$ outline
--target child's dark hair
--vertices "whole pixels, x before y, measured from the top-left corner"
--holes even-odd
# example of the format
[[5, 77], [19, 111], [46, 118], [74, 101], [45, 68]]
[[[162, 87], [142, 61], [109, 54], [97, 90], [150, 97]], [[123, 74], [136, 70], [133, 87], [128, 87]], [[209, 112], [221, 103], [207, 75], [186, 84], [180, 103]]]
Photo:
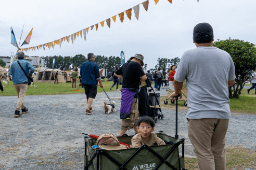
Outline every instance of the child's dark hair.
[[140, 126], [141, 123], [146, 123], [151, 125], [151, 127], [154, 127], [155, 126], [155, 122], [154, 121], [151, 117], [147, 116], [144, 116], [140, 118], [137, 123], [137, 126]]

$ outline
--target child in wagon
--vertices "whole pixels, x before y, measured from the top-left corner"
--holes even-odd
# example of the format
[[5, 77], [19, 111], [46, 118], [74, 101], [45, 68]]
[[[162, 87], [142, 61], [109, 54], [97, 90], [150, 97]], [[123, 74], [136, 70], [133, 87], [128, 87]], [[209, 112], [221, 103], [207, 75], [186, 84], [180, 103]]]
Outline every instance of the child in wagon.
[[134, 148], [138, 148], [145, 144], [145, 145], [150, 146], [166, 145], [164, 141], [158, 137], [157, 136], [157, 135], [153, 133], [155, 124], [153, 119], [147, 116], [144, 116], [140, 118], [137, 123], [137, 128], [139, 132], [139, 133], [132, 137], [131, 142], [131, 147]]

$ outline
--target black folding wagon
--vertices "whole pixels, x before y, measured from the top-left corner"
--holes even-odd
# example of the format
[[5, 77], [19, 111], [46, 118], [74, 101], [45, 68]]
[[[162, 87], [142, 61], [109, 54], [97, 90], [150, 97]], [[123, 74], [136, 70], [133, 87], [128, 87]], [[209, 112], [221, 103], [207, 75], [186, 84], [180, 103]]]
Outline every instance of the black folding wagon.
[[[185, 139], [183, 138], [180, 139], [178, 135], [178, 102], [176, 99], [176, 132], [175, 137], [169, 136], [161, 131], [158, 133], [156, 133], [159, 138], [163, 139], [166, 143], [166, 145], [158, 146], [151, 146], [143, 145], [139, 148], [133, 148], [118, 150], [107, 150], [100, 148], [96, 148], [92, 147], [96, 144], [96, 139], [90, 137], [86, 134], [84, 134], [85, 145], [84, 166], [84, 170], [185, 170], [184, 161], [184, 143]], [[130, 145], [132, 136], [120, 136], [122, 137], [117, 137], [119, 141]], [[180, 156], [179, 149], [181, 149], [181, 154]]]

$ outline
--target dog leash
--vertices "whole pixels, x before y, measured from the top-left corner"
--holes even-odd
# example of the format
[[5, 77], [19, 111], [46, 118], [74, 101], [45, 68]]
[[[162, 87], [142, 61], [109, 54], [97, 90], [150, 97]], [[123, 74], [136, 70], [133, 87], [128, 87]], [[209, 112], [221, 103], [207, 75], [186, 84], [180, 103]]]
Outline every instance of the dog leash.
[[107, 93], [105, 92], [104, 88], [102, 88], [105, 93], [107, 96], [111, 104], [111, 100]]

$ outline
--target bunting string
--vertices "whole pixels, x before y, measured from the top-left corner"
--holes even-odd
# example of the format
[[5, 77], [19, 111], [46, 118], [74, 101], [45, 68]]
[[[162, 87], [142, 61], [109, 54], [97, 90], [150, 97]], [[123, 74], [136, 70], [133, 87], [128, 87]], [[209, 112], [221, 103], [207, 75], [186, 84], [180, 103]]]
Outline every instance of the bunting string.
[[[99, 23], [103, 28], [104, 26], [105, 20], [107, 25], [110, 29], [111, 23], [111, 18], [115, 23], [117, 18], [117, 15], [112, 16], [112, 17], [100, 22], [90, 26], [81, 30], [77, 32], [61, 38], [51, 42], [46, 43], [32, 47], [24, 48], [20, 48], [21, 51], [37, 50], [44, 49], [45, 51], [45, 47], [52, 48], [54, 49], [54, 46], [57, 45], [61, 46], [64, 41], [67, 41], [69, 44], [70, 38], [73, 45], [74, 43], [74, 42], [79, 35], [80, 35], [81, 39], [83, 36], [85, 41], [86, 41], [86, 34], [90, 33], [89, 32], [89, 28], [90, 28], [92, 31], [95, 25], [96, 31], [97, 31], [99, 27]], [[125, 12], [128, 19], [131, 20], [132, 12], [133, 10], [136, 19], [139, 20], [139, 17], [140, 5], [144, 5], [143, 6], [146, 11], [148, 11], [149, 4], [149, 0], [147, 0], [143, 2], [118, 14], [118, 15], [122, 24], [124, 20], [124, 14]], [[22, 45], [24, 44], [28, 44], [30, 40], [32, 33], [32, 29], [29, 34], [25, 41], [24, 41]], [[154, 1], [156, 5], [158, 4], [160, 0], [154, 0]], [[172, 0], [166, 0], [169, 2], [172, 4]], [[198, 2], [200, 1], [198, 0], [197, 0]]]

